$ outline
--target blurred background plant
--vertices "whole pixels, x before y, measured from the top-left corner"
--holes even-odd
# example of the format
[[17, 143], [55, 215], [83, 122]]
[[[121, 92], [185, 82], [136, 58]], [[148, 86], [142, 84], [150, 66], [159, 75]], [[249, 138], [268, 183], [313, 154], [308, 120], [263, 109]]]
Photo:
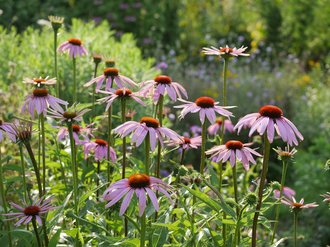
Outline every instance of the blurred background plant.
[[[151, 78], [161, 70], [186, 87], [192, 100], [203, 94], [218, 98], [221, 91], [219, 87], [222, 68], [222, 61], [214, 57], [203, 57], [200, 52], [203, 46], [245, 45], [249, 47], [250, 58], [240, 60], [234, 59], [230, 61], [228, 83], [229, 104], [240, 106], [234, 110], [235, 115], [234, 124], [242, 114], [254, 112], [263, 104], [276, 104], [283, 108], [286, 116], [294, 122], [305, 137], [296, 156], [295, 163], [289, 168], [287, 185], [295, 189], [299, 198], [305, 196], [307, 201], [318, 201], [322, 206], [320, 194], [330, 191], [329, 172], [324, 169], [325, 162], [329, 159], [330, 147], [330, 78], [330, 40], [330, 2], [326, 0], [261, 0], [253, 1], [245, 0], [201, 1], [195, 0], [161, 1], [156, 4], [153, 0], [128, 0], [124, 1], [86, 0], [77, 1], [71, 0], [19, 1], [9, 0], [0, 4], [0, 64], [0, 105], [1, 117], [8, 121], [21, 105], [20, 101], [29, 89], [21, 84], [24, 77], [29, 77], [53, 75], [52, 31], [47, 20], [48, 15], [64, 15], [66, 28], [60, 29], [59, 44], [71, 37], [80, 37], [91, 54], [78, 60], [79, 72], [78, 80], [81, 85], [93, 76], [93, 60], [91, 56], [93, 52], [115, 60], [116, 65], [124, 75], [128, 75], [138, 82]], [[330, 243], [329, 211], [326, 204], [317, 209], [306, 213], [303, 219], [305, 225], [303, 246], [324, 246]], [[59, 80], [70, 86], [71, 74], [64, 71], [71, 71], [71, 60], [64, 55], [59, 57]], [[279, 180], [281, 167], [274, 153], [269, 175], [269, 180]], [[185, 125], [179, 123], [182, 133], [188, 130], [196, 120], [192, 118], [186, 120]], [[188, 161], [198, 163], [198, 154], [191, 153]], [[178, 122], [174, 112], [170, 121]], [[281, 231], [291, 230], [285, 228], [283, 222]], [[98, 74], [103, 73], [101, 65]], [[283, 144], [276, 141], [274, 146]], [[64, 95], [66, 90], [62, 88]]]

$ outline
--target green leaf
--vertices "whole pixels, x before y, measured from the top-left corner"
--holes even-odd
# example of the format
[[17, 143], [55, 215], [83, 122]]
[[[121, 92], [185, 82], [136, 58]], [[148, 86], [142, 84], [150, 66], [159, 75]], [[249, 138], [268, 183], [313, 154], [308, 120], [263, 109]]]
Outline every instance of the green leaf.
[[168, 232], [169, 232], [167, 227], [157, 227], [157, 229], [153, 232], [152, 237], [152, 246], [158, 247], [162, 247], [166, 242], [168, 234]]
[[59, 240], [62, 229], [63, 228], [58, 229], [57, 231], [50, 240], [49, 243], [49, 247], [56, 247]]

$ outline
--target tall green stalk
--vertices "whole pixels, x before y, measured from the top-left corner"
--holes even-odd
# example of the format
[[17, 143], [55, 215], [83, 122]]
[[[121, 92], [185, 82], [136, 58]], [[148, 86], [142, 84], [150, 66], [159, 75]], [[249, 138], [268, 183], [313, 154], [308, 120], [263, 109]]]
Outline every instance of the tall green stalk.
[[248, 205], [247, 203], [239, 212], [238, 217], [236, 222], [235, 233], [233, 240], [232, 246], [234, 247], [237, 246], [237, 242], [239, 245], [240, 241], [240, 235], [239, 237], [240, 229], [240, 224], [242, 216], [242, 215], [244, 211]]
[[[281, 181], [280, 194], [278, 200], [280, 202], [282, 198], [286, 175], [288, 163], [288, 161], [287, 159], [283, 159], [282, 164], [282, 174]], [[273, 244], [275, 237], [277, 229], [279, 222], [279, 218], [280, 210], [279, 212], [280, 204], [278, 204], [276, 205], [275, 214], [275, 221], [274, 225], [272, 238], [271, 243]]]
[[108, 110], [108, 149], [107, 162], [108, 160], [107, 169], [107, 178], [109, 183], [111, 179], [111, 165], [110, 167], [111, 161], [110, 152], [110, 148], [112, 145], [112, 133], [111, 135], [112, 127], [112, 106], [110, 106]]
[[24, 196], [25, 202], [28, 202], [27, 190], [26, 179], [24, 159], [23, 152], [23, 147], [21, 143], [19, 143], [19, 148], [21, 164], [22, 172], [23, 186]]
[[[7, 202], [5, 195], [4, 185], [3, 172], [2, 162], [1, 145], [0, 148], [0, 192], [2, 201], [2, 205], [5, 213], [6, 215], [8, 213]], [[6, 229], [8, 233], [9, 246], [12, 247], [12, 241], [11, 228], [9, 222], [6, 222]]]
[[33, 217], [32, 220], [32, 222], [35, 233], [37, 241], [38, 247], [42, 247], [41, 241], [40, 238], [38, 231], [38, 230], [35, 217]]
[[256, 247], [257, 243], [257, 231], [258, 219], [262, 205], [263, 191], [266, 178], [268, 170], [269, 161], [270, 149], [270, 145], [266, 132], [264, 135], [264, 149], [263, 156], [264, 154], [263, 161], [262, 172], [260, 180], [258, 195], [258, 202], [256, 207], [256, 211], [254, 215], [253, 221], [252, 234], [252, 247]]
[[[122, 179], [126, 178], [125, 177], [126, 167], [126, 137], [123, 137], [122, 150], [123, 154], [122, 163]], [[122, 123], [125, 123], [126, 121], [126, 100], [124, 96], [121, 100], [121, 119]]]
[[[93, 86], [92, 100], [92, 104], [93, 118], [94, 118], [96, 113], [95, 104], [95, 95], [96, 87], [96, 83], [94, 83]], [[96, 78], [97, 74], [98, 67], [99, 63], [95, 62], [94, 73], [93, 79], [94, 78]]]
[[200, 172], [203, 176], [204, 172], [205, 164], [205, 157], [206, 141], [206, 119], [204, 119], [204, 123], [202, 125], [202, 137], [201, 154], [201, 159], [200, 168]]
[[43, 194], [40, 196], [45, 195], [46, 191], [46, 164], [45, 160], [46, 156], [45, 151], [45, 118], [42, 112], [39, 117], [40, 117], [41, 134], [41, 138], [42, 160], [42, 178], [43, 190]]
[[60, 98], [60, 88], [58, 75], [57, 62], [57, 30], [54, 29], [54, 48], [53, 46], [54, 54], [54, 73], [57, 81], [56, 84], [56, 97]]
[[[162, 95], [160, 95], [158, 101], [158, 118], [160, 126], [161, 127], [163, 126], [162, 121], [163, 123], [163, 106], [164, 96]], [[155, 174], [158, 179], [160, 176], [160, 167], [161, 155], [161, 151], [162, 145], [161, 147], [159, 140], [158, 142], [157, 159], [156, 170]]]
[[294, 241], [294, 247], [297, 247], [297, 231], [298, 215], [298, 211], [296, 210], [293, 211], [294, 215], [294, 229], [293, 233], [294, 233], [293, 237]]
[[73, 57], [73, 100], [72, 104], [73, 103], [77, 102], [77, 92], [76, 77], [76, 59], [77, 58]]
[[236, 204], [237, 204], [236, 208], [236, 212], [237, 216], [239, 216], [239, 212], [238, 199], [238, 191], [237, 180], [237, 176], [236, 165], [232, 167], [233, 175], [234, 191], [234, 195]]
[[140, 240], [140, 247], [145, 247], [146, 245], [145, 246], [146, 232], [146, 212], [144, 212], [142, 216], [140, 218], [141, 229]]

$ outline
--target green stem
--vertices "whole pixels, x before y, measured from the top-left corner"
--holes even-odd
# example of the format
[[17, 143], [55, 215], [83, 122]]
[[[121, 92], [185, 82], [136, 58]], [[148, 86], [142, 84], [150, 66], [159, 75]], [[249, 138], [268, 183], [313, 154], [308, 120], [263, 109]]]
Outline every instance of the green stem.
[[[71, 151], [71, 155], [73, 179], [73, 187], [74, 207], [75, 213], [78, 217], [79, 215], [78, 194], [78, 176], [77, 171], [76, 154], [75, 141], [73, 137], [73, 133], [72, 124], [73, 123], [69, 122], [67, 124], [69, 132], [70, 143]], [[77, 218], [76, 222], [76, 226], [79, 232], [79, 222]]]
[[201, 154], [201, 159], [200, 168], [200, 172], [203, 176], [204, 172], [205, 164], [205, 156], [206, 140], [206, 119], [205, 119], [203, 124], [202, 125], [202, 137]]
[[77, 102], [77, 92], [76, 77], [76, 59], [77, 58], [73, 57], [73, 100], [72, 104], [73, 103]]
[[[122, 150], [123, 154], [122, 163], [122, 179], [126, 178], [125, 177], [126, 161], [126, 137], [123, 137]], [[121, 100], [121, 117], [122, 123], [125, 123], [126, 121], [126, 100], [127, 99], [123, 98]]]
[[21, 143], [19, 145], [20, 158], [21, 162], [22, 174], [23, 184], [24, 198], [26, 203], [28, 202], [27, 189], [26, 181], [25, 168], [23, 152], [23, 147]]
[[220, 162], [219, 165], [219, 191], [220, 193], [222, 189], [222, 185], [223, 175], [222, 177], [223, 169], [223, 163]]
[[[282, 162], [282, 175], [281, 180], [280, 195], [278, 199], [279, 203], [281, 200], [283, 195], [283, 191], [285, 182], [286, 175], [288, 163], [287, 160], [284, 159]], [[271, 243], [273, 244], [275, 237], [277, 229], [279, 222], [279, 218], [280, 210], [279, 212], [280, 204], [278, 204], [276, 205], [275, 214], [275, 221], [274, 225], [272, 238]]]
[[65, 168], [64, 164], [61, 159], [60, 147], [59, 149], [59, 147], [57, 138], [55, 136], [53, 137], [55, 142], [56, 148], [56, 152], [58, 156], [58, 160], [61, 165], [61, 169], [62, 177], [66, 190], [68, 188], [67, 185], [67, 183], [65, 173]]
[[33, 165], [36, 176], [37, 182], [38, 187], [39, 195], [41, 195], [43, 194], [41, 180], [39, 171], [37, 161], [36, 163], [35, 157], [32, 150], [31, 145], [29, 141], [25, 141], [24, 144], [28, 152], [30, 158]]
[[54, 48], [53, 46], [54, 50], [54, 73], [57, 81], [56, 84], [56, 97], [60, 98], [60, 88], [58, 75], [57, 66], [57, 30], [54, 30]]
[[264, 153], [262, 171], [259, 187], [258, 196], [258, 202], [256, 207], [256, 211], [254, 215], [253, 221], [252, 236], [252, 247], [256, 247], [257, 241], [257, 231], [258, 219], [262, 205], [263, 191], [266, 178], [268, 170], [269, 159], [270, 151], [270, 144], [267, 137], [267, 135], [265, 132], [264, 137]]
[[46, 167], [45, 156], [46, 158], [45, 149], [45, 125], [44, 127], [45, 122], [45, 118], [42, 112], [39, 117], [40, 117], [41, 133], [41, 138], [42, 144], [41, 142], [42, 154], [42, 176], [43, 190], [43, 194], [41, 195], [45, 195], [46, 191]]
[[[98, 188], [100, 183], [99, 182], [100, 178], [99, 180], [100, 175], [101, 165], [100, 161], [98, 159], [97, 164], [97, 172], [96, 187]], [[99, 189], [97, 189], [96, 194], [96, 200], [99, 201]]]
[[296, 211], [294, 211], [294, 247], [297, 247], [297, 228], [298, 216], [298, 212]]
[[[161, 128], [163, 125], [163, 108], [164, 96], [162, 95], [160, 95], [158, 101], [158, 118], [160, 126]], [[159, 140], [158, 142], [157, 159], [156, 170], [155, 174], [158, 179], [160, 176], [160, 169], [161, 155], [161, 151], [162, 145], [161, 147]]]
[[185, 152], [185, 150], [182, 146], [181, 160], [180, 158], [180, 165], [183, 165]]
[[41, 119], [39, 116], [38, 121], [38, 168], [40, 171], [41, 167]]
[[[93, 86], [93, 92], [92, 97], [93, 105], [92, 103], [93, 114], [93, 118], [94, 118], [96, 113], [95, 110], [96, 112], [95, 107], [95, 97], [96, 83], [94, 83]], [[94, 78], [96, 78], [98, 66], [99, 63], [95, 63], [94, 72]]]
[[146, 230], [146, 213], [144, 212], [140, 219], [141, 227], [140, 243], [140, 247], [145, 247], [146, 245], [145, 246]]
[[236, 208], [236, 212], [237, 216], [239, 216], [239, 212], [238, 199], [238, 195], [237, 180], [237, 176], [236, 165], [232, 167], [233, 175], [234, 191], [234, 195], [236, 204], [237, 204]]
[[[8, 213], [7, 202], [5, 194], [4, 185], [2, 161], [1, 149], [1, 145], [0, 148], [0, 192], [2, 201], [2, 205], [5, 213], [6, 215]], [[12, 238], [10, 226], [9, 222], [6, 222], [6, 229], [8, 233], [9, 246], [12, 247]]]
[[145, 174], [148, 175], [149, 175], [150, 163], [150, 140], [149, 133], [148, 133], [145, 139], [145, 158], [146, 156], [145, 165]]
[[112, 145], [112, 133], [111, 135], [112, 127], [112, 106], [110, 106], [108, 110], [108, 153], [107, 158], [108, 162], [107, 167], [107, 174], [108, 182], [110, 182], [111, 174], [111, 166], [110, 168], [111, 161], [110, 152], [110, 148]]
[[239, 237], [240, 229], [240, 223], [243, 212], [246, 208], [248, 205], [247, 203], [240, 211], [238, 215], [238, 216], [235, 229], [235, 234], [233, 239], [233, 243], [232, 245], [233, 247], [237, 246], [237, 242], [239, 245], [240, 241], [240, 235]]
[[42, 247], [40, 237], [39, 235], [37, 226], [35, 217], [33, 217], [32, 222], [33, 226], [37, 241], [38, 247]]
[[223, 76], [223, 90], [222, 94], [223, 98], [223, 105], [226, 106], [227, 104], [227, 82], [228, 66], [228, 58], [224, 58]]

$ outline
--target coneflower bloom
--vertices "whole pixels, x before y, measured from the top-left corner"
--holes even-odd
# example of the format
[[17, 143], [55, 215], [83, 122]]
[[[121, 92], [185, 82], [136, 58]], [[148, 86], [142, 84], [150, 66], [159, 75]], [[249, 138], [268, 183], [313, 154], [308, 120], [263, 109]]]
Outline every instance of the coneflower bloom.
[[87, 50], [85, 48], [82, 44], [81, 40], [76, 38], [70, 38], [70, 39], [61, 44], [58, 48], [58, 52], [62, 52], [63, 53], [67, 52], [69, 54], [70, 58], [75, 58], [79, 56], [86, 55], [88, 54]]
[[282, 148], [278, 147], [276, 148], [278, 149], [272, 149], [278, 154], [278, 158], [281, 160], [284, 160], [293, 159], [294, 156], [297, 152], [298, 151], [294, 148], [293, 147], [290, 151], [289, 147], [285, 147], [285, 148], [283, 151]]
[[239, 48], [235, 48], [237, 47], [232, 48], [228, 47], [228, 45], [225, 46], [227, 47], [223, 47], [217, 48], [213, 46], [209, 47], [211, 48], [204, 47], [202, 50], [202, 52], [206, 55], [214, 55], [226, 57], [233, 56], [237, 57], [238, 56], [249, 56], [249, 54], [243, 52], [249, 47], [246, 47], [242, 46]]
[[18, 226], [22, 224], [27, 224], [32, 221], [30, 220], [36, 220], [40, 226], [41, 224], [42, 226], [42, 221], [40, 216], [47, 213], [51, 210], [55, 209], [56, 207], [51, 206], [51, 201], [53, 197], [50, 197], [46, 199], [43, 197], [38, 200], [39, 201], [35, 201], [30, 205], [24, 205], [23, 207], [11, 202], [10, 205], [16, 209], [20, 210], [22, 212], [2, 214], [6, 216], [14, 217], [9, 219], [10, 220], [15, 219], [19, 219], [15, 225], [16, 226]]
[[56, 78], [49, 78], [48, 80], [48, 75], [46, 78], [42, 78], [42, 77], [30, 79], [31, 78], [25, 78], [23, 81], [23, 83], [28, 84], [32, 84], [36, 86], [38, 88], [43, 87], [45, 85], [52, 85], [56, 84]]
[[330, 203], [330, 192], [325, 192], [327, 193], [320, 195], [324, 198], [323, 202], [327, 202]]
[[272, 143], [274, 138], [274, 128], [283, 141], [288, 143], [291, 147], [293, 144], [298, 145], [298, 141], [296, 136], [301, 140], [303, 140], [303, 137], [294, 124], [289, 120], [283, 116], [283, 112], [279, 107], [271, 105], [265, 105], [259, 109], [259, 113], [252, 113], [247, 115], [240, 119], [234, 128], [239, 133], [243, 126], [249, 126], [250, 128], [249, 137], [256, 131], [262, 136], [266, 131], [269, 142]]
[[[108, 157], [108, 144], [105, 140], [99, 139], [95, 139], [97, 140], [85, 142], [83, 143], [84, 147], [84, 158], [86, 159], [88, 158], [88, 154], [94, 154], [94, 159], [97, 161], [99, 161]], [[113, 162], [115, 162], [117, 158], [116, 154], [113, 148], [111, 146], [110, 148], [110, 157]]]
[[4, 132], [14, 143], [16, 140], [15, 135], [13, 133], [12, 124], [5, 122], [4, 123], [1, 119], [0, 122], [0, 142], [2, 141], [4, 137]]
[[149, 117], [142, 117], [139, 122], [133, 121], [129, 121], [122, 124], [113, 130], [115, 134], [116, 133], [123, 137], [127, 136], [131, 133], [133, 133], [131, 140], [132, 143], [136, 143], [137, 147], [141, 144], [148, 134], [149, 134], [150, 143], [150, 147], [152, 151], [155, 149], [158, 139], [163, 146], [163, 139], [167, 137], [171, 140], [179, 140], [180, 136], [172, 130], [165, 127], [160, 127], [159, 120]]
[[201, 123], [203, 124], [205, 120], [205, 115], [212, 125], [216, 120], [216, 113], [226, 117], [231, 117], [234, 115], [229, 111], [225, 109], [229, 109], [234, 107], [232, 106], [218, 106], [219, 102], [217, 102], [212, 98], [204, 96], [196, 99], [195, 102], [191, 102], [181, 99], [178, 100], [186, 104], [175, 106], [173, 107], [178, 108], [183, 108], [181, 112], [180, 117], [181, 119], [185, 117], [186, 114], [190, 112], [193, 113], [199, 112], [199, 115]]
[[[82, 141], [88, 141], [90, 137], [94, 137], [92, 133], [93, 130], [95, 130], [94, 128], [90, 128], [94, 125], [92, 124], [90, 124], [85, 127], [75, 124], [72, 124], [73, 136], [74, 139], [76, 144], [80, 144], [81, 140]], [[59, 129], [58, 136], [58, 140], [61, 141], [67, 138], [69, 138], [69, 131], [67, 127], [62, 127]], [[81, 136], [84, 139], [82, 140], [80, 139]]]
[[254, 155], [260, 157], [262, 156], [254, 150], [248, 147], [253, 144], [252, 143], [248, 143], [244, 144], [242, 142], [234, 140], [229, 140], [231, 141], [228, 141], [223, 145], [216, 146], [207, 151], [206, 152], [207, 155], [211, 155], [210, 158], [215, 162], [220, 162], [224, 163], [228, 160], [229, 160], [232, 167], [236, 165], [236, 160], [239, 160], [242, 164], [246, 171], [247, 170], [249, 169], [249, 163], [256, 164], [256, 162], [252, 155]]
[[103, 195], [103, 199], [107, 201], [106, 208], [108, 208], [112, 206], [124, 197], [120, 209], [119, 215], [123, 215], [129, 206], [131, 202], [134, 192], [138, 200], [139, 210], [139, 216], [142, 216], [145, 210], [147, 202], [147, 197], [149, 197], [156, 211], [160, 210], [158, 202], [155, 191], [156, 192], [158, 191], [166, 196], [170, 201], [173, 204], [171, 197], [168, 191], [171, 191], [172, 187], [167, 184], [160, 179], [150, 176], [143, 174], [134, 174], [127, 178], [123, 179], [116, 182], [109, 186], [106, 190]]
[[154, 101], [157, 102], [159, 98], [160, 95], [165, 95], [166, 91], [171, 100], [175, 101], [183, 96], [188, 99], [188, 97], [187, 93], [183, 86], [176, 82], [173, 82], [171, 78], [169, 76], [163, 75], [158, 75], [154, 80], [150, 80], [143, 82], [142, 83], [142, 87], [139, 93], [145, 97], [149, 94], [152, 96]]
[[138, 103], [144, 106], [145, 106], [145, 103], [140, 99], [138, 94], [134, 93], [129, 89], [125, 88], [121, 88], [116, 90], [112, 89], [110, 90], [112, 91], [102, 91], [100, 90], [98, 91], [99, 93], [108, 94], [109, 96], [102, 98], [98, 100], [101, 103], [107, 103], [106, 108], [106, 112], [112, 104], [116, 99], [121, 99], [123, 98], [128, 99], [132, 99], [136, 101]]
[[292, 195], [292, 200], [286, 199], [288, 198], [284, 198], [280, 201], [284, 204], [290, 206], [292, 210], [297, 210], [307, 208], [313, 208], [319, 206], [319, 205], [314, 202], [312, 203], [304, 204], [304, 199], [302, 199], [298, 202], [296, 202], [296, 200]]
[[183, 149], [187, 150], [191, 148], [196, 149], [200, 146], [201, 146], [202, 142], [202, 137], [200, 136], [193, 137], [191, 138], [183, 136], [180, 139], [176, 140], [172, 140], [168, 142], [168, 145], [171, 146], [179, 146]]
[[82, 118], [84, 114], [90, 111], [90, 109], [78, 109], [77, 105], [73, 105], [73, 106], [66, 110], [61, 109], [63, 108], [53, 109], [55, 110], [49, 109], [49, 116], [53, 118], [57, 119], [62, 122], [77, 122], [82, 121]]
[[106, 85], [105, 84], [105, 89], [109, 91], [113, 87], [113, 83], [117, 85], [119, 88], [123, 88], [128, 86], [132, 87], [137, 86], [135, 82], [129, 78], [120, 74], [119, 75], [119, 70], [116, 68], [110, 67], [112, 68], [108, 68], [104, 69], [103, 75], [101, 75], [84, 84], [84, 88], [90, 86], [94, 83], [96, 83], [96, 91], [100, 90], [102, 86], [104, 81], [105, 81]]
[[[295, 196], [296, 192], [292, 189], [288, 187], [283, 187], [283, 192], [282, 192], [285, 197], [289, 199], [290, 199]], [[274, 194], [274, 198], [279, 199], [280, 197], [280, 190], [275, 189], [273, 192]]]
[[32, 93], [32, 95], [28, 95], [25, 100], [22, 110], [24, 113], [27, 109], [33, 119], [34, 117], [35, 110], [39, 116], [42, 112], [45, 115], [49, 107], [54, 109], [58, 111], [62, 110], [60, 104], [65, 105], [69, 103], [65, 101], [55, 97], [51, 96], [46, 88], [35, 88]]
[[231, 121], [232, 120], [226, 119], [224, 121], [220, 118], [217, 118], [214, 124], [213, 124], [208, 127], [208, 133], [211, 135], [215, 135], [219, 132], [217, 131], [221, 131], [222, 127], [223, 122], [224, 124], [224, 131], [226, 132], [233, 133], [234, 131], [234, 126]]
[[13, 142], [22, 143], [30, 141], [32, 136], [32, 122], [22, 121], [18, 121], [18, 120], [13, 123], [10, 123], [10, 126], [8, 126], [7, 131], [8, 135], [9, 133], [10, 138]]

